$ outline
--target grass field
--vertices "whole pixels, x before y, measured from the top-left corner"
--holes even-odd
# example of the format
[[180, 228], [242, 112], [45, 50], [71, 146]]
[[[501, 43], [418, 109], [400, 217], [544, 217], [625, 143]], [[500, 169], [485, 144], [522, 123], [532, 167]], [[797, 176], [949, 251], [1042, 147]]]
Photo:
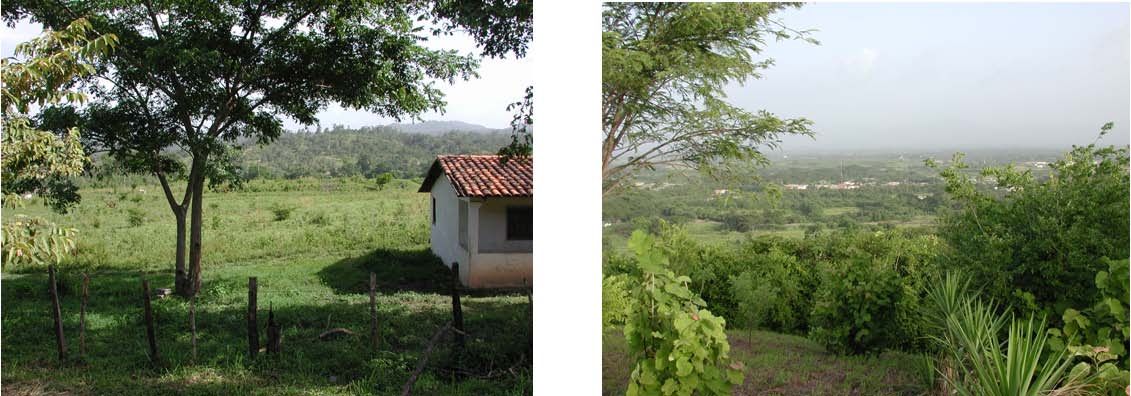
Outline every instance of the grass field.
[[[69, 215], [52, 214], [34, 201], [25, 208], [4, 210], [5, 221], [17, 214], [35, 214], [79, 229], [77, 257], [60, 265], [60, 288], [64, 325], [71, 357], [78, 354], [79, 287], [83, 271], [92, 275], [87, 318], [86, 359], [60, 364], [56, 357], [46, 273], [42, 268], [4, 268], [2, 284], [2, 390], [5, 395], [69, 394], [80, 395], [207, 395], [224, 394], [311, 395], [395, 394], [414, 370], [428, 341], [451, 318], [450, 275], [428, 248], [427, 198], [410, 182], [395, 182], [381, 192], [356, 181], [253, 182], [244, 192], [205, 193], [203, 288], [197, 299], [198, 355], [193, 362], [189, 340], [187, 301], [175, 297], [153, 300], [161, 361], [155, 366], [149, 363], [142, 317], [141, 278], [149, 279], [152, 287], [172, 287], [174, 220], [157, 186], [145, 186], [146, 195], [135, 189], [82, 190], [83, 202]], [[436, 348], [413, 393], [424, 395], [505, 395], [530, 393], [532, 333], [528, 300], [522, 293], [476, 292], [462, 300], [468, 340], [462, 354], [456, 354], [449, 337]], [[247, 355], [246, 305], [248, 276], [258, 277], [259, 326], [265, 325], [269, 307], [283, 327], [283, 353], [275, 358], [262, 355], [253, 361]], [[370, 347], [367, 284], [369, 271], [377, 273], [380, 346]], [[321, 342], [317, 337], [322, 331], [340, 326], [358, 334]]]
[[[891, 351], [875, 357], [846, 357], [829, 354], [819, 345], [802, 337], [759, 331], [752, 332], [732, 330], [728, 332], [732, 358], [740, 359], [745, 365], [745, 382], [734, 390], [735, 395], [769, 395], [788, 396], [817, 395], [923, 395], [927, 388], [917, 370], [924, 365], [920, 357]], [[623, 334], [618, 330], [605, 333], [603, 348], [603, 394], [608, 396], [624, 394], [632, 367]]]

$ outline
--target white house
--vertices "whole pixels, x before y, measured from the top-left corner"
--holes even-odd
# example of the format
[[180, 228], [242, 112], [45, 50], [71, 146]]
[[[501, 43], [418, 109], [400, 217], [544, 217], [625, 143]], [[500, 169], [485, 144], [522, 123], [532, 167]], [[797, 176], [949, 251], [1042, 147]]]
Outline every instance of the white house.
[[419, 190], [431, 194], [431, 250], [449, 266], [459, 262], [460, 280], [466, 287], [478, 288], [532, 287], [532, 236], [533, 158], [512, 158], [504, 163], [498, 155], [439, 155], [433, 163]]

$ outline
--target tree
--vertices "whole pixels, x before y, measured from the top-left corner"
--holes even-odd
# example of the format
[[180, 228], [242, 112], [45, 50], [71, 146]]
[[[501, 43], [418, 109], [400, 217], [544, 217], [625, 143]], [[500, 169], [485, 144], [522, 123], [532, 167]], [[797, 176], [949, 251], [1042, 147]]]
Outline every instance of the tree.
[[[1061, 159], [1050, 164], [1051, 173], [1046, 180], [1037, 179], [1031, 172], [1013, 167], [988, 167], [979, 171], [982, 177], [995, 179], [995, 191], [981, 187], [960, 153], [940, 172], [946, 183], [946, 191], [956, 208], [941, 219], [939, 234], [952, 247], [945, 261], [948, 266], [969, 272], [995, 300], [1009, 302], [1017, 309], [1043, 309], [1055, 320], [1067, 307], [1086, 308], [1100, 299], [1095, 280], [1098, 273], [1109, 269], [1106, 258], [1116, 260], [1128, 257], [1130, 244], [1128, 219], [1131, 215], [1128, 192], [1131, 188], [1128, 171], [1129, 157], [1127, 147], [1102, 147], [1093, 143], [1086, 146], [1075, 146]], [[1109, 122], [1101, 128], [1101, 138], [1113, 128]], [[938, 163], [930, 161], [928, 165], [938, 168]]]
[[[92, 63], [112, 50], [117, 41], [114, 35], [87, 37], [92, 25], [86, 19], [77, 19], [58, 30], [47, 30], [41, 36], [16, 46], [13, 57], [0, 60], [0, 78], [3, 82], [0, 95], [3, 99], [1, 148], [3, 204], [9, 207], [22, 205], [23, 194], [38, 193], [55, 211], [64, 212], [81, 198], [69, 178], [80, 174], [88, 161], [80, 143], [78, 129], [72, 127], [60, 135], [37, 129], [27, 114], [32, 105], [40, 106], [67, 101], [82, 102], [86, 96], [69, 88], [75, 79], [93, 72]], [[62, 227], [42, 219], [19, 216], [14, 220], [4, 224], [2, 239], [4, 263], [40, 263], [47, 260], [58, 261], [74, 247], [74, 229]]]
[[533, 123], [533, 86], [527, 86], [523, 100], [509, 104], [505, 110], [514, 112], [511, 123], [511, 143], [501, 148], [497, 153], [503, 156], [504, 160], [514, 157], [532, 156], [532, 131], [530, 127]]
[[782, 119], [766, 111], [750, 112], [726, 103], [724, 89], [727, 84], [760, 77], [758, 71], [773, 65], [771, 59], [756, 60], [754, 56], [762, 51], [766, 36], [781, 39], [800, 39], [816, 43], [805, 31], [795, 31], [770, 18], [773, 13], [799, 4], [772, 3], [606, 3], [603, 15], [602, 88], [603, 145], [602, 160], [603, 189], [606, 194], [624, 185], [634, 173], [661, 165], [715, 171], [750, 163], [763, 165], [768, 162], [760, 151], [762, 146], [775, 147], [782, 135], [811, 135], [811, 122], [803, 118]]
[[[532, 25], [533, 5], [531, 0], [438, 0], [436, 4], [434, 22], [443, 23], [443, 29], [435, 29], [434, 33], [441, 34], [458, 25], [468, 27], [467, 31], [482, 49], [482, 55], [494, 58], [503, 58], [510, 54], [518, 58], [524, 57], [533, 33]], [[512, 157], [532, 155], [532, 130], [528, 127], [533, 124], [532, 86], [528, 86], [522, 99], [507, 106], [506, 111], [513, 111], [511, 143], [499, 149], [498, 154], [504, 156], [504, 161]]]
[[375, 177], [374, 181], [377, 186], [379, 190], [383, 190], [386, 185], [394, 179], [394, 175], [389, 172], [385, 172]]
[[[205, 182], [216, 184], [217, 171], [228, 167], [218, 155], [239, 138], [269, 143], [282, 133], [282, 115], [306, 125], [317, 124], [316, 113], [332, 102], [398, 119], [444, 108], [443, 95], [432, 80], [451, 82], [472, 77], [479, 61], [471, 55], [425, 48], [417, 21], [430, 16], [466, 28], [468, 22], [441, 12], [443, 3], [327, 0], [314, 2], [244, 1], [197, 2], [187, 0], [155, 2], [41, 1], [15, 1], [5, 4], [4, 17], [10, 22], [27, 16], [52, 28], [79, 14], [90, 14], [94, 31], [114, 33], [121, 39], [120, 49], [97, 69], [96, 78], [86, 85], [97, 99], [85, 109], [61, 108], [45, 113], [45, 123], [58, 127], [77, 124], [89, 129], [88, 146], [116, 157], [131, 170], [155, 174], [177, 223], [176, 291], [183, 296], [193, 295], [201, 288], [201, 223]], [[507, 32], [507, 19], [497, 23], [473, 19], [472, 23], [489, 23], [476, 38], [490, 41], [495, 33]], [[179, 199], [173, 192], [172, 181], [185, 179], [183, 194]], [[179, 152], [188, 159], [188, 164], [179, 163], [172, 154]], [[509, 40], [497, 40], [502, 48], [508, 48]]]

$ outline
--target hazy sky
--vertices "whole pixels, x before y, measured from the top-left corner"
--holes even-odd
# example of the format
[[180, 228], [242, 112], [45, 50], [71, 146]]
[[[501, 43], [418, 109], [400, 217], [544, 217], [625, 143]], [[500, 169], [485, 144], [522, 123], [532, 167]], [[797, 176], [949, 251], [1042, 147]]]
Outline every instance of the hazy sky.
[[822, 42], [819, 46], [797, 41], [771, 43], [763, 54], [777, 61], [760, 79], [729, 89], [731, 102], [749, 109], [764, 109], [788, 117], [802, 116], [814, 121], [817, 139], [787, 138], [784, 150], [883, 148], [1012, 147], [1064, 147], [1092, 142], [1103, 123], [1114, 120], [1117, 128], [1105, 142], [1125, 145], [1129, 139], [1129, 74], [1131, 70], [1129, 59], [1129, 4], [869, 4], [817, 3], [781, 14], [781, 18], [789, 27], [819, 29], [813, 36]]
[[[447, 106], [444, 114], [428, 113], [421, 116], [426, 120], [446, 120], [470, 122], [492, 128], [509, 128], [512, 114], [505, 110], [507, 105], [522, 98], [526, 87], [533, 84], [533, 72], [530, 58], [516, 59], [512, 55], [506, 59], [483, 58], [478, 72], [479, 78], [450, 85], [445, 82], [436, 82], [446, 95]], [[362, 111], [346, 110], [338, 106], [332, 106], [317, 115], [322, 125], [327, 128], [335, 124], [355, 127], [388, 124], [396, 121]], [[38, 35], [42, 28], [39, 24], [22, 23], [11, 29], [0, 24], [0, 56], [9, 57], [15, 45]], [[462, 32], [454, 35], [431, 38], [425, 45], [431, 48], [454, 49], [462, 53], [471, 53], [478, 56], [480, 52], [471, 38]], [[287, 119], [284, 126], [289, 129], [299, 128], [299, 124]]]

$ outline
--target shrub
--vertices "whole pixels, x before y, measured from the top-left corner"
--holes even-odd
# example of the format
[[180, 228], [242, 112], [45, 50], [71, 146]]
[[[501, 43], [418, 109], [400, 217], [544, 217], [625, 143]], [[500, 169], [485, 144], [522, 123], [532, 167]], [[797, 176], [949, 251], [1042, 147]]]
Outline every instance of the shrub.
[[746, 326], [753, 328], [764, 328], [778, 331], [793, 332], [807, 327], [807, 316], [811, 310], [811, 294], [805, 283], [809, 277], [807, 270], [798, 262], [797, 258], [778, 250], [774, 250], [768, 253], [756, 256], [752, 269], [731, 278], [731, 292], [737, 305], [737, 313]]
[[323, 212], [319, 211], [313, 213], [308, 216], [308, 222], [313, 225], [324, 226], [330, 224], [330, 218]]
[[626, 275], [614, 275], [603, 278], [602, 287], [602, 317], [603, 329], [607, 330], [624, 324], [631, 306], [631, 302], [629, 298], [629, 291], [630, 287], [629, 282], [630, 278]]
[[1061, 316], [1064, 326], [1048, 329], [1050, 350], [1060, 352], [1067, 351], [1087, 366], [1078, 367], [1078, 370], [1097, 374], [1101, 386], [1113, 394], [1128, 385], [1128, 343], [1130, 330], [1128, 316], [1128, 286], [1131, 276], [1128, 259], [1118, 260], [1105, 259], [1108, 270], [1097, 273], [1094, 282], [1099, 295], [1098, 299], [1094, 305], [1082, 309], [1066, 308]]
[[874, 265], [867, 259], [853, 259], [841, 268], [835, 268], [825, 273], [821, 285], [817, 291], [810, 320], [810, 338], [823, 345], [831, 352], [842, 354], [878, 353], [885, 349], [898, 346], [908, 335], [903, 331], [901, 318], [907, 315], [903, 306], [905, 294], [900, 278], [893, 270], [882, 265]]
[[277, 203], [270, 205], [269, 210], [273, 213], [273, 217], [275, 221], [283, 221], [288, 219], [292, 213], [296, 208], [293, 206]]
[[[1099, 300], [1094, 282], [1097, 273], [1107, 269], [1101, 257], [1125, 258], [1129, 256], [1129, 201], [1128, 148], [1102, 147], [1091, 145], [1074, 148], [1061, 159], [1050, 164], [1049, 178], [1038, 179], [1032, 173], [1011, 167], [981, 169], [981, 176], [995, 178], [997, 191], [987, 191], [971, 176], [961, 154], [957, 154], [948, 166], [939, 171], [945, 180], [947, 195], [959, 205], [960, 209], [941, 217], [939, 233], [952, 248], [946, 259], [948, 266], [969, 272], [990, 296], [1019, 308], [1031, 305], [1058, 322], [1062, 307], [1086, 307]], [[1104, 126], [1101, 136], [1113, 127], [1109, 124]]]
[[145, 212], [139, 209], [135, 208], [129, 208], [127, 211], [127, 220], [128, 224], [132, 227], [136, 227], [141, 225], [145, 223], [146, 217]]
[[689, 395], [694, 394], [729, 395], [733, 386], [743, 382], [742, 362], [730, 360], [724, 319], [705, 309], [706, 303], [687, 287], [692, 281], [686, 276], [677, 276], [669, 268], [669, 258], [657, 245], [655, 238], [639, 230], [634, 232], [629, 242], [639, 268], [639, 275], [629, 283], [634, 286], [629, 292], [632, 307], [625, 324], [624, 331], [631, 358], [634, 362], [626, 395]]

